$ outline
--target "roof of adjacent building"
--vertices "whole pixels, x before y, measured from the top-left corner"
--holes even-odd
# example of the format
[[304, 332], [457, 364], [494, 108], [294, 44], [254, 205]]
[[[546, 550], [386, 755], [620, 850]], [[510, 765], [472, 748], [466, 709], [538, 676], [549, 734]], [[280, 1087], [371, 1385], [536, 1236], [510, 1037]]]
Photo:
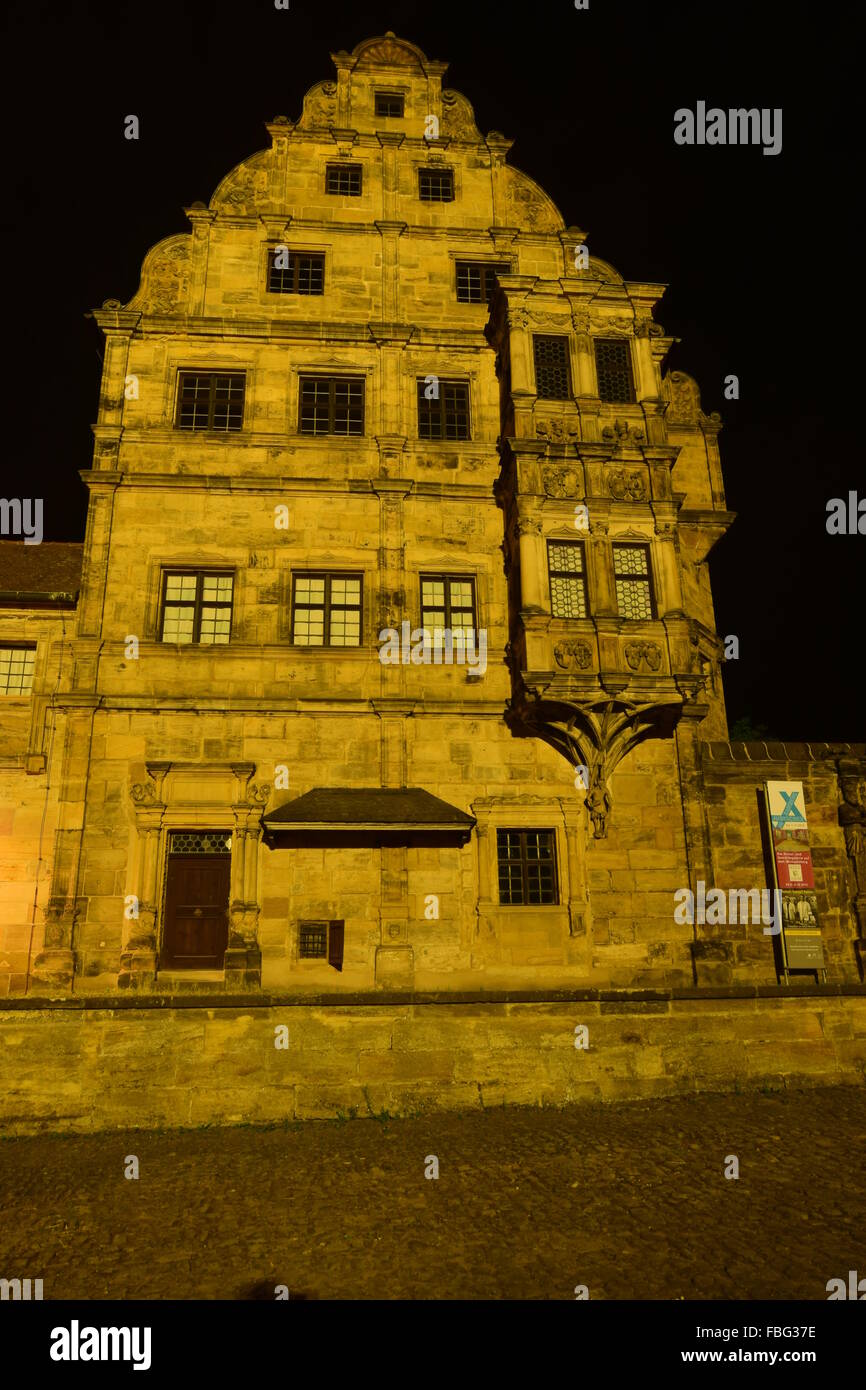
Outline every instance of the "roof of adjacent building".
[[13, 603], [74, 603], [81, 585], [81, 568], [84, 547], [82, 541], [40, 541], [38, 545], [28, 545], [23, 541], [0, 541], [0, 602]]
[[264, 818], [267, 825], [316, 829], [326, 829], [344, 827], [382, 827], [396, 829], [407, 827], [441, 828], [472, 827], [475, 823], [474, 818], [421, 788], [384, 789], [380, 788], [316, 788], [268, 813]]
[[80, 587], [84, 543], [58, 542], [41, 542], [37, 544], [27, 544], [22, 541], [0, 541], [0, 594], [7, 602], [13, 597], [22, 603], [43, 601], [66, 602], [75, 600]]

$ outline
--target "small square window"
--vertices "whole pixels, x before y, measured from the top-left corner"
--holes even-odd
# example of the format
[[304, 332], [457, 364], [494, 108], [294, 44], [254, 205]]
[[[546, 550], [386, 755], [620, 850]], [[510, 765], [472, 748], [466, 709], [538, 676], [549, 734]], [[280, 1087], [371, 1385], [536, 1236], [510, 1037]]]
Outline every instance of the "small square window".
[[230, 642], [233, 598], [233, 575], [199, 572], [165, 572], [161, 617], [161, 638], [163, 642], [182, 644], [199, 643], [203, 645], [226, 644]]
[[300, 959], [326, 959], [329, 965], [341, 972], [343, 966], [345, 925], [343, 920], [301, 921], [298, 925], [298, 955]]
[[362, 166], [357, 164], [329, 164], [326, 170], [326, 191], [329, 195], [352, 196], [360, 196], [362, 189]]
[[465, 382], [423, 378], [417, 381], [418, 403], [418, 430], [420, 439], [470, 439], [469, 384]]
[[362, 436], [364, 429], [365, 382], [364, 378], [311, 376], [300, 376], [300, 398], [299, 429], [302, 434], [317, 435]]
[[179, 428], [194, 431], [209, 430], [222, 432], [242, 429], [244, 406], [245, 378], [244, 373], [180, 372], [176, 423]]
[[457, 261], [456, 269], [457, 301], [466, 303], [489, 304], [496, 285], [496, 275], [501, 274], [510, 274], [511, 266], [503, 263], [470, 262]]
[[449, 169], [432, 167], [419, 169], [419, 196], [422, 201], [441, 202], [454, 200], [454, 186], [453, 171]]
[[497, 833], [497, 854], [500, 904], [509, 905], [543, 905], [556, 904], [558, 900], [556, 876], [555, 837], [552, 830], [534, 830], [500, 829]]
[[375, 92], [375, 116], [399, 118], [404, 117], [404, 95], [397, 93]]
[[36, 649], [34, 645], [0, 645], [0, 695], [25, 695], [31, 692], [34, 672]]
[[272, 293], [291, 293], [305, 295], [321, 295], [324, 291], [325, 256], [321, 253], [290, 252], [286, 246], [279, 246], [270, 251], [268, 269], [268, 291]]

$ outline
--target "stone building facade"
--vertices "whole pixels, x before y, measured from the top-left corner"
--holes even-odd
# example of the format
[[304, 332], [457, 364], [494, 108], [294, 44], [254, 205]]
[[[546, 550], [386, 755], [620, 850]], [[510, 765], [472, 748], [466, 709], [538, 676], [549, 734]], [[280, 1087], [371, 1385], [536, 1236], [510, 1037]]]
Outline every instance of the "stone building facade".
[[93, 312], [106, 346], [84, 547], [1, 545], [0, 650], [28, 671], [0, 697], [1, 989], [19, 995], [438, 993], [776, 985], [775, 947], [759, 926], [676, 924], [673, 895], [700, 880], [729, 889], [767, 886], [756, 793], [767, 777], [804, 779], [829, 980], [858, 982], [864, 901], [865, 745], [730, 745], [707, 557], [735, 519], [725, 504], [716, 415], [704, 414], [694, 380], [663, 365], [673, 341], [653, 316], [664, 286], [626, 279], [592, 252], [535, 181], [509, 163], [506, 137], [479, 133], [467, 98], [442, 86], [445, 66], [389, 33], [332, 56], [337, 74], [309, 89], [300, 119], [274, 118], [267, 147], [228, 173], [209, 203], [189, 206], [190, 232], [164, 239], [145, 256], [139, 293]]

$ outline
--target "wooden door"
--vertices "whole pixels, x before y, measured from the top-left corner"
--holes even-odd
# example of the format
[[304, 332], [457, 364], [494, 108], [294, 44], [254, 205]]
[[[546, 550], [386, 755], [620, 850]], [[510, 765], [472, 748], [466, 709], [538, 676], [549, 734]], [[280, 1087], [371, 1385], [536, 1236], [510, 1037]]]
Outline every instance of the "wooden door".
[[165, 967], [198, 969], [223, 969], [228, 936], [228, 912], [231, 854], [207, 855], [170, 855], [168, 861], [165, 915], [161, 965]]

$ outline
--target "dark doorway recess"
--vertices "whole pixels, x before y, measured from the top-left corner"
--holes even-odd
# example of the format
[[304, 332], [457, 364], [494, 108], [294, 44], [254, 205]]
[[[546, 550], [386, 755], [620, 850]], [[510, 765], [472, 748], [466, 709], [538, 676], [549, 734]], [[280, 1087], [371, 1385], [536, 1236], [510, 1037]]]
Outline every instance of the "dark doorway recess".
[[168, 855], [163, 942], [161, 964], [163, 968], [196, 969], [223, 969], [227, 944], [231, 854]]

